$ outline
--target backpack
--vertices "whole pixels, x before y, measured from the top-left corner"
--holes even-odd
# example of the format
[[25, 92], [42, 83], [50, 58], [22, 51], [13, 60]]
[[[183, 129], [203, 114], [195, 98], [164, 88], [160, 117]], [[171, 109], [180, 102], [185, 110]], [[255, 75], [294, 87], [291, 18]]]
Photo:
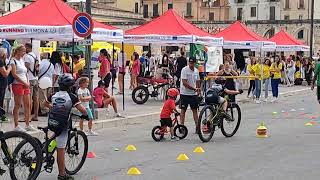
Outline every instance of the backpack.
[[71, 110], [73, 106], [72, 101], [69, 94], [65, 92], [57, 92], [56, 94], [52, 96], [52, 103], [53, 105], [49, 113], [48, 120], [48, 128], [55, 133], [56, 136], [58, 136], [64, 131], [68, 129], [69, 125], [69, 119]]
[[35, 57], [30, 54], [26, 54], [30, 56], [34, 59], [34, 67], [32, 72], [31, 69], [28, 69], [33, 75], [34, 76], [36, 77], [38, 75], [39, 71], [39, 69], [37, 69], [37, 68], [39, 64], [39, 60]]
[[[10, 72], [7, 79], [8, 79], [8, 85], [10, 85], [14, 82], [14, 78], [12, 74], [12, 72]], [[17, 67], [17, 65], [16, 60], [12, 59], [14, 62]], [[10, 65], [10, 60], [9, 63], [8, 62], [7, 66]]]

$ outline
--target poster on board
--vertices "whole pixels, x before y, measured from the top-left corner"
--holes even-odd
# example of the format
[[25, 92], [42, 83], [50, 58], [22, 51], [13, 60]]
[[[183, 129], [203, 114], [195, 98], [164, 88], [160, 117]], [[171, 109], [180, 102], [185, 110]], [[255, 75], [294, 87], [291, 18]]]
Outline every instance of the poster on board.
[[215, 72], [219, 71], [219, 67], [222, 63], [223, 65], [223, 52], [222, 47], [208, 47], [208, 53], [207, 51], [208, 59], [206, 65], [206, 72]]

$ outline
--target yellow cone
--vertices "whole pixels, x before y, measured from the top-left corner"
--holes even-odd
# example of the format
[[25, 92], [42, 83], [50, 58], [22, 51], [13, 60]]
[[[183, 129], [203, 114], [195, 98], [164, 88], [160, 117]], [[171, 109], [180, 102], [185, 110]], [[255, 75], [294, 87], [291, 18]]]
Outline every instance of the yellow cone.
[[185, 154], [180, 154], [177, 158], [177, 160], [182, 161], [189, 160], [188, 156]]
[[128, 145], [126, 148], [127, 151], [136, 151], [137, 150], [135, 146], [133, 145]]
[[272, 115], [277, 115], [278, 113], [277, 112], [273, 112]]
[[309, 122], [304, 124], [306, 125], [304, 126], [313, 126], [313, 124]]
[[260, 124], [256, 131], [256, 137], [260, 138], [264, 138], [268, 137], [267, 133], [267, 129], [263, 121], [261, 124], [260, 122]]
[[127, 175], [140, 175], [141, 173], [138, 168], [134, 167], [132, 167], [128, 170]]
[[196, 147], [193, 152], [196, 153], [204, 153], [205, 152], [202, 147]]

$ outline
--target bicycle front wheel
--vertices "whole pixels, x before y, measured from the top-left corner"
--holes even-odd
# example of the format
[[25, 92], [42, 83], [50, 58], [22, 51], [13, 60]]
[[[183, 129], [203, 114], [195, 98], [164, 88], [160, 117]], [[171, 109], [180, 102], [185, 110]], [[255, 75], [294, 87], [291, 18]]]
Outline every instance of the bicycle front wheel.
[[222, 121], [221, 126], [221, 130], [222, 134], [226, 137], [231, 137], [236, 133], [239, 128], [241, 120], [241, 110], [238, 104], [233, 103], [231, 104], [230, 104], [227, 110], [227, 112], [231, 118], [232, 119], [224, 118]]
[[[4, 163], [7, 167], [9, 171], [10, 177], [9, 179], [16, 180], [35, 180], [38, 176], [40, 172], [42, 165], [42, 152], [40, 147], [36, 140], [30, 135], [26, 133], [15, 131], [12, 131], [4, 133], [4, 141], [5, 143], [1, 145], [2, 152], [3, 152], [0, 156]], [[2, 171], [0, 174], [1, 179], [6, 180], [6, 172]], [[4, 167], [0, 164], [0, 169]]]
[[200, 112], [198, 124], [198, 128], [199, 132], [198, 133], [199, 137], [202, 142], [207, 142], [211, 140], [213, 136], [215, 129], [214, 120], [215, 112], [216, 112], [213, 106], [208, 105], [204, 107]]
[[86, 158], [88, 151], [88, 141], [87, 137], [85, 133], [81, 131], [76, 131], [78, 132], [72, 132], [69, 137], [68, 140], [65, 153], [65, 166], [67, 174], [73, 175], [77, 173], [82, 167], [86, 159]]

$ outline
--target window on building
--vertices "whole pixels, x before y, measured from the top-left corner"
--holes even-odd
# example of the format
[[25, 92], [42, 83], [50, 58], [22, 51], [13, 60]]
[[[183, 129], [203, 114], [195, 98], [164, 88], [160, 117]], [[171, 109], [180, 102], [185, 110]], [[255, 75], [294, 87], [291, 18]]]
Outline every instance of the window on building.
[[302, 20], [303, 19], [303, 15], [300, 14], [299, 16], [299, 20]]
[[148, 5], [144, 4], [146, 5], [143, 5], [143, 16], [144, 18], [148, 18], [149, 17], [148, 12]]
[[275, 20], [275, 8], [276, 7], [272, 6], [270, 8], [270, 20]]
[[304, 30], [300, 30], [297, 35], [297, 38], [300, 39], [304, 39]]
[[241, 20], [240, 21], [242, 20], [243, 10], [242, 8], [238, 8], [237, 11], [237, 20]]
[[298, 9], [304, 9], [305, 7], [305, 5], [304, 0], [299, 0], [299, 4]]
[[134, 11], [135, 13], [139, 13], [139, 3], [137, 2], [135, 3], [135, 7]]
[[238, 3], [243, 3], [245, 1], [243, 0], [234, 0]]
[[192, 16], [192, 4], [190, 1], [188, 4], [187, 2], [186, 16], [190, 16], [188, 17]]
[[290, 0], [285, 0], [285, 9], [290, 9]]
[[214, 21], [214, 12], [210, 12], [209, 15], [209, 21]]
[[169, 3], [168, 5], [168, 9], [173, 9], [173, 3]]
[[155, 17], [159, 16], [158, 8], [158, 4], [153, 4], [153, 17]]
[[212, 6], [215, 7], [220, 7], [220, 0], [216, 0], [214, 1]]
[[256, 7], [251, 7], [251, 17], [256, 17]]
[[290, 20], [290, 16], [289, 15], [285, 15], [284, 18], [284, 20]]

